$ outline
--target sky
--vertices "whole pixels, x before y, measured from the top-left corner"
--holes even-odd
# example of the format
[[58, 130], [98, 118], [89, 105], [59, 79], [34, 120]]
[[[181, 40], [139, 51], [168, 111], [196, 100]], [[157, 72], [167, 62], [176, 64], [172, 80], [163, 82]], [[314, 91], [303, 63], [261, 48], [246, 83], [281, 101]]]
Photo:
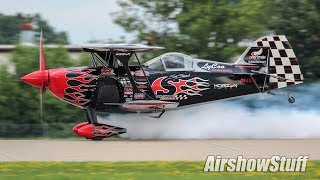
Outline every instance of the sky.
[[16, 0], [0, 0], [0, 13], [7, 15], [13, 15], [17, 13], [32, 14], [38, 13], [54, 27], [56, 31], [66, 31], [68, 34], [69, 40], [71, 44], [81, 44], [86, 43], [91, 40], [109, 40], [107, 39], [119, 40], [122, 35], [128, 40], [133, 39], [130, 35], [125, 32], [122, 28], [114, 23], [110, 13], [119, 11], [120, 9], [116, 2], [118, 0], [44, 0], [30, 0], [26, 1]]

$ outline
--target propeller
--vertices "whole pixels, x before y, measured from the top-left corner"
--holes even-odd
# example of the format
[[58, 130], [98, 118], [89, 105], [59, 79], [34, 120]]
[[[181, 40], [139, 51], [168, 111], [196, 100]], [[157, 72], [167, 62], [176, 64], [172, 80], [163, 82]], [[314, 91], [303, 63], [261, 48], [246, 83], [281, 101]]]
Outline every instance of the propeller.
[[41, 122], [43, 119], [43, 109], [44, 105], [43, 101], [46, 88], [49, 84], [49, 71], [47, 70], [46, 69], [44, 52], [43, 43], [43, 37], [42, 32], [41, 30], [40, 36], [39, 55], [39, 70], [26, 75], [21, 78], [21, 80], [33, 86], [39, 87], [40, 89], [40, 114]]
[[[39, 66], [40, 72], [44, 72], [46, 69], [45, 60], [43, 44], [43, 36], [42, 29], [40, 34], [39, 51]], [[43, 120], [43, 116], [44, 100], [43, 102], [45, 92], [46, 90], [46, 84], [44, 84], [48, 82], [42, 81], [42, 83], [40, 89], [40, 113], [41, 123]]]

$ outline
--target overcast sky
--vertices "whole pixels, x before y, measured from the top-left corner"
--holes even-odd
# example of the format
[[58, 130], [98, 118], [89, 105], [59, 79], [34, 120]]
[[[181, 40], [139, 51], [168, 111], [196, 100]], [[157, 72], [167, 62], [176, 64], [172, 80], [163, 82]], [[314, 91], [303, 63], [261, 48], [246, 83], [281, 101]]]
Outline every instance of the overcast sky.
[[106, 40], [110, 39], [119, 40], [121, 36], [125, 36], [127, 40], [129, 37], [121, 27], [113, 23], [110, 13], [118, 11], [120, 9], [116, 2], [118, 0], [44, 0], [29, 0], [25, 1], [21, 0], [0, 0], [0, 13], [8, 15], [12, 15], [19, 12], [22, 13], [32, 14], [39, 13], [43, 18], [49, 22], [49, 24], [59, 31], [67, 31], [71, 44], [80, 44], [85, 43], [90, 40]]

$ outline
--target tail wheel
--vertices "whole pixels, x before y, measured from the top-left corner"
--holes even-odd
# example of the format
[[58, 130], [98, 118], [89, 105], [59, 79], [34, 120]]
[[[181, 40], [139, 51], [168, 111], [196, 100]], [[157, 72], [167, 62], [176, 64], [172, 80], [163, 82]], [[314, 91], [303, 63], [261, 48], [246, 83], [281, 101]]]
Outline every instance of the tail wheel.
[[295, 98], [290, 96], [288, 98], [288, 102], [290, 103], [294, 103], [295, 102]]

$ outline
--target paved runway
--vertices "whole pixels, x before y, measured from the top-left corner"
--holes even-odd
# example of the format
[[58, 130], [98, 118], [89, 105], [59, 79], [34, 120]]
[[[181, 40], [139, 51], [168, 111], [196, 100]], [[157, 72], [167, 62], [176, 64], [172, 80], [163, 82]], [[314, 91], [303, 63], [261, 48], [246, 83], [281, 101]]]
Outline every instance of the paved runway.
[[236, 157], [241, 154], [246, 158], [255, 158], [270, 157], [273, 155], [277, 155], [289, 157], [296, 157], [300, 155], [309, 155], [309, 159], [320, 159], [320, 139], [307, 139], [305, 140], [132, 140], [104, 141], [96, 142], [89, 140], [0, 140], [0, 161], [157, 161], [186, 160], [197, 160], [204, 161], [208, 155], [221, 155], [223, 158], [228, 157]]

